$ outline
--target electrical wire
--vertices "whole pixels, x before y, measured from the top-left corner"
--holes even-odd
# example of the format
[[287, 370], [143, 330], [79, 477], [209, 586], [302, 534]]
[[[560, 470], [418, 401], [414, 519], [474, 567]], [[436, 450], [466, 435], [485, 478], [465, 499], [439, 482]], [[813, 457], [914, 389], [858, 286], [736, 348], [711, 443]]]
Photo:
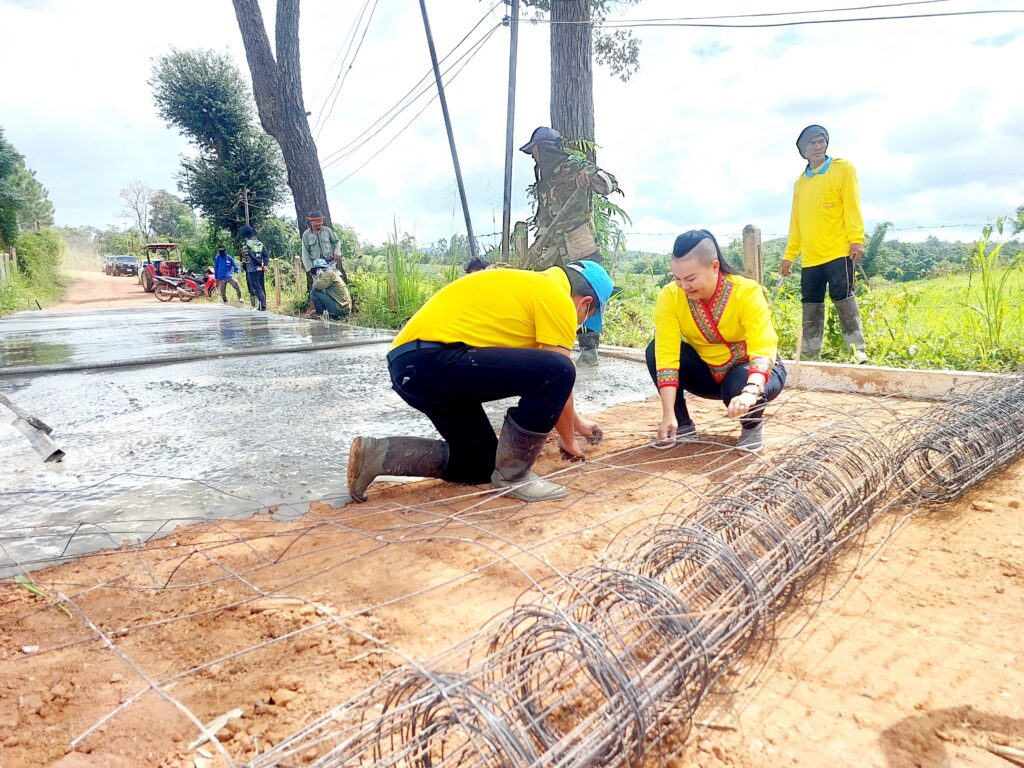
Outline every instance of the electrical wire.
[[[987, 9], [980, 10], [885, 16], [859, 17], [849, 18], [743, 24], [715, 23], [697, 23], [667, 20], [604, 21], [601, 26], [620, 29], [633, 28], [662, 27], [725, 29], [761, 29], [845, 23], [908, 20], [993, 15], [1024, 14], [1024, 9]], [[593, 22], [578, 22], [574, 21], [554, 22], [547, 20], [541, 20], [535, 23], [560, 24], [593, 25]]]
[[[327, 187], [328, 191], [332, 190], [354, 176], [388, 148], [439, 98], [436, 92], [411, 119], [390, 139], [367, 159], [352, 171], [336, 182]], [[456, 71], [443, 83], [448, 87], [468, 65], [472, 60], [501, 25], [496, 25], [465, 54], [465, 60], [461, 67]], [[342, 158], [337, 158], [335, 162], [349, 156], [366, 144], [369, 140], [354, 148]], [[451, 67], [458, 65], [459, 59]]]
[[[409, 108], [430, 87], [420, 90], [424, 84], [433, 74], [432, 67], [391, 107], [375, 120], [365, 129], [346, 144], [324, 156], [321, 165], [326, 168], [333, 162], [336, 156], [345, 154], [346, 150], [357, 144], [365, 144], [361, 140], [368, 136], [372, 138], [375, 133], [388, 124], [399, 114]], [[445, 63], [488, 18], [489, 12], [481, 17], [444, 57], [439, 60], [439, 65]], [[500, 4], [500, 0], [490, 10]]]
[[321, 117], [319, 117], [315, 129], [317, 139], [319, 136], [320, 132], [332, 114], [348, 75], [352, 69], [364, 42], [380, 0], [374, 0], [374, 4], [364, 28], [358, 45], [347, 68], [344, 68], [344, 59], [342, 63], [343, 71], [339, 71], [339, 80], [336, 87], [333, 91], [333, 98], [326, 114], [321, 113]]

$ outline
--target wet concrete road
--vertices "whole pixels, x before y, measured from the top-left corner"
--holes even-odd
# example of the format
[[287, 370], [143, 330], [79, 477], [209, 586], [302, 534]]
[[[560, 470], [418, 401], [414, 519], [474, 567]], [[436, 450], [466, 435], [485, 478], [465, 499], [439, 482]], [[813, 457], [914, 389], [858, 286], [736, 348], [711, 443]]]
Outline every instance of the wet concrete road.
[[[344, 501], [347, 449], [356, 434], [406, 434], [434, 436], [433, 426], [391, 392], [385, 361], [387, 342], [356, 347], [291, 354], [266, 354], [220, 359], [48, 375], [0, 377], [0, 391], [54, 427], [54, 436], [68, 455], [62, 465], [43, 465], [4, 413], [0, 424], [0, 577], [12, 575], [20, 563], [35, 568], [65, 557], [145, 539], [197, 519], [244, 517], [276, 504], [284, 516], [302, 515], [312, 500]], [[226, 342], [222, 330], [198, 329], [199, 315], [183, 307], [164, 319], [181, 328], [181, 335], [163, 335], [157, 343], [168, 357], [217, 345], [265, 345], [265, 338], [316, 338], [318, 323], [270, 315], [268, 327], [262, 328], [257, 315], [244, 310], [215, 308], [206, 316], [222, 321], [235, 318]], [[639, 364], [605, 358], [597, 370], [580, 370], [576, 397], [582, 413], [593, 413], [614, 404], [649, 397], [655, 390]], [[68, 320], [84, 325], [63, 337], [72, 359], [109, 360], [118, 350], [94, 318], [106, 311]], [[149, 311], [136, 320], [115, 309], [120, 342], [165, 333]], [[508, 401], [490, 404], [491, 419], [498, 425]], [[10, 343], [10, 325], [0, 320], [0, 339]]]
[[333, 323], [326, 323], [214, 304], [190, 305], [159, 305], [80, 312], [22, 312], [0, 320], [0, 375], [14, 373], [26, 366], [98, 366], [158, 359], [168, 360], [258, 348], [290, 348], [382, 335], [370, 330]]

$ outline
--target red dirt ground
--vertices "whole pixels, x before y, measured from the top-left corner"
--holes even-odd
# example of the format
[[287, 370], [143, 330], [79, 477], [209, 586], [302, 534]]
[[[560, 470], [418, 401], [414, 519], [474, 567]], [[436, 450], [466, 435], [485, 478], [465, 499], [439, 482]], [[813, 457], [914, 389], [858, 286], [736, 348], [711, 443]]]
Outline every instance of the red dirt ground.
[[[693, 497], [682, 483], [698, 486], [759, 460], [727, 450], [738, 431], [709, 403], [696, 403], [694, 415], [714, 444], [682, 446], [666, 452], [643, 446], [656, 422], [657, 404], [650, 402], [619, 406], [599, 417], [607, 436], [586, 464], [567, 471], [568, 500], [535, 505], [463, 494], [470, 490], [432, 481], [371, 488], [370, 503], [337, 509], [319, 503], [300, 521], [285, 523], [267, 516], [188, 527], [147, 546], [101, 553], [32, 575], [52, 593], [70, 597], [71, 618], [16, 584], [0, 583], [0, 768], [35, 766], [210, 766], [190, 744], [198, 730], [179, 710], [147, 689], [151, 679], [205, 722], [236, 707], [244, 711], [218, 734], [235, 761], [245, 761], [403, 663], [400, 655], [427, 658], [473, 633], [538, 580], [597, 560], [617, 535]], [[703, 705], [676, 766], [1007, 766], [985, 747], [991, 741], [1024, 744], [1024, 552], [1021, 548], [1024, 463], [1019, 462], [955, 505], [902, 520], [898, 515], [879, 519], [861, 548], [842, 555], [833, 575], [787, 615], [771, 657], [751, 660]], [[924, 405], [851, 396], [794, 393], [776, 406], [766, 458], [785, 449], [785, 439], [855, 413], [882, 428], [893, 412], [909, 416]], [[542, 472], [565, 467], [550, 444], [538, 465]], [[115, 712], [71, 751], [70, 742]]]

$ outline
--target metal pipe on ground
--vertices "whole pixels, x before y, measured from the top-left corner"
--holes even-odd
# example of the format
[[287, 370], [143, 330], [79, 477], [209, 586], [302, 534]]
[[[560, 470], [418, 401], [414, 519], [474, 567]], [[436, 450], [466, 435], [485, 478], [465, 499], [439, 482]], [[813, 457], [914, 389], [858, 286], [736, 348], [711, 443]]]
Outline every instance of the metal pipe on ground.
[[4, 395], [0, 393], [0, 404], [7, 406], [16, 416], [12, 423], [28, 440], [33, 449], [38, 453], [45, 463], [56, 463], [62, 461], [66, 453], [49, 437], [53, 429], [39, 419], [24, 411]]

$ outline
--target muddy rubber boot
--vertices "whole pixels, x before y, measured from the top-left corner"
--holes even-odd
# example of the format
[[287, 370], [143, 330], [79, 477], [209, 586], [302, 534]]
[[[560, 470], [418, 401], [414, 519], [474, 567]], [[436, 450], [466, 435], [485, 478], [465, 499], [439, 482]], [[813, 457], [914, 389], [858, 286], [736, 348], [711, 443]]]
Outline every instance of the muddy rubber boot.
[[440, 477], [448, 461], [448, 447], [447, 442], [414, 437], [392, 437], [386, 438], [356, 437], [351, 444], [348, 467], [348, 490], [353, 499], [360, 502], [366, 502], [366, 489], [380, 475], [423, 477]]
[[495, 468], [491, 478], [493, 487], [497, 489], [512, 489], [505, 495], [529, 502], [563, 499], [567, 494], [566, 488], [539, 477], [530, 469], [539, 455], [547, 438], [547, 434], [527, 431], [518, 426], [507, 412], [501, 432], [495, 458]]
[[578, 342], [580, 347], [581, 353], [576, 362], [576, 366], [587, 367], [594, 367], [598, 365], [598, 352], [600, 333], [592, 331], [586, 331], [578, 335]]
[[865, 350], [866, 346], [863, 335], [863, 330], [856, 298], [852, 296], [835, 303], [839, 316], [845, 347], [848, 352], [852, 351], [855, 361], [859, 364], [866, 363], [868, 359]]
[[741, 431], [741, 434], [734, 447], [738, 450], [754, 453], [761, 451], [763, 444], [763, 421], [759, 421], [751, 426], [744, 426]]
[[816, 360], [820, 355], [824, 335], [825, 313], [825, 303], [805, 303], [801, 305], [803, 309], [802, 330], [801, 359]]

